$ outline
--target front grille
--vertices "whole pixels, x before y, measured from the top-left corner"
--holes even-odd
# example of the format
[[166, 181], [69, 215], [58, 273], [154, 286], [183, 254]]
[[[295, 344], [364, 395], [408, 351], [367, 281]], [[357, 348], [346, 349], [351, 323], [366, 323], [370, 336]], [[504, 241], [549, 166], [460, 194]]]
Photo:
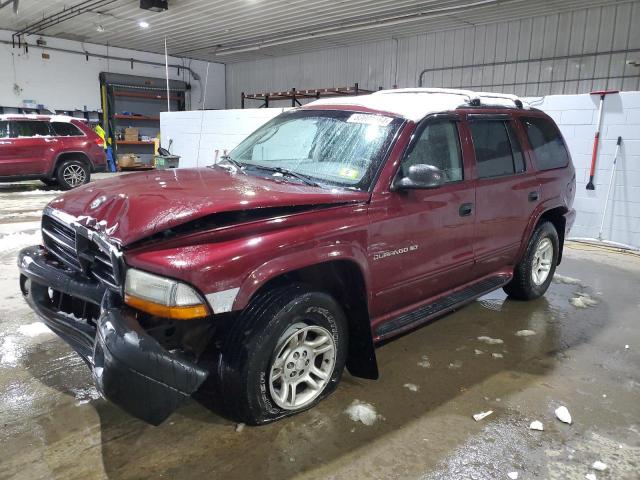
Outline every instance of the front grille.
[[101, 245], [91, 239], [94, 233], [83, 227], [75, 228], [66, 224], [51, 216], [44, 214], [42, 222], [42, 229], [44, 245], [46, 249], [69, 268], [85, 274], [114, 289], [119, 289], [120, 283], [117, 273], [118, 269], [112, 257], [110, 250], [103, 240]]
[[71, 268], [80, 271], [82, 270], [81, 265], [76, 252], [76, 232], [70, 227], [50, 217], [45, 215], [42, 220], [42, 233], [44, 244], [47, 250], [53, 254], [66, 265]]

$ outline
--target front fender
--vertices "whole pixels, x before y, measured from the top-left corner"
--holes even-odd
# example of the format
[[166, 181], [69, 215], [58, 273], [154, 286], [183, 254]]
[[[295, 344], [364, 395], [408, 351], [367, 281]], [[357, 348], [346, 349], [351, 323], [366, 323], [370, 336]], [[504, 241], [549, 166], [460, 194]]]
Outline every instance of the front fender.
[[245, 279], [240, 286], [233, 305], [233, 310], [243, 310], [256, 292], [268, 282], [284, 274], [323, 263], [335, 261], [350, 261], [358, 265], [363, 275], [366, 290], [368, 293], [369, 277], [369, 271], [365, 253], [359, 246], [353, 245], [334, 244], [316, 247], [310, 250], [305, 250], [286, 255], [281, 255], [264, 263], [253, 270]]

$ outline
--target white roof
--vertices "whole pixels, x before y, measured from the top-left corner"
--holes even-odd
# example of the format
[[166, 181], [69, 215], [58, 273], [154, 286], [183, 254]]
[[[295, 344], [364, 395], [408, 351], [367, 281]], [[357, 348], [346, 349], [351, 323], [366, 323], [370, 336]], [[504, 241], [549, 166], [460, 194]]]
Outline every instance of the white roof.
[[10, 113], [5, 114], [0, 114], [0, 120], [17, 119], [49, 121], [52, 122], [69, 122], [74, 119], [81, 121], [85, 119], [62, 115], [40, 114], [32, 114]]
[[[516, 107], [515, 101], [521, 101], [518, 96], [513, 95], [465, 90], [430, 88], [408, 88], [404, 89], [382, 90], [368, 95], [319, 99], [306, 105], [321, 106], [344, 105], [353, 105], [391, 113], [416, 122], [430, 114], [453, 110], [462, 106], [468, 106], [471, 100], [478, 98], [483, 106]], [[523, 102], [524, 109], [530, 109], [529, 105]]]

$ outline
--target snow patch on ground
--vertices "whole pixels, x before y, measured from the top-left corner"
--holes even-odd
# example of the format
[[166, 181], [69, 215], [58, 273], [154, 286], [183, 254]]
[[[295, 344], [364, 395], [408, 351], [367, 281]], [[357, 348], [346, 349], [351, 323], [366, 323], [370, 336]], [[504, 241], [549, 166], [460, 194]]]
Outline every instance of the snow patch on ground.
[[523, 337], [536, 335], [536, 332], [532, 330], [520, 330], [515, 333], [516, 336]]
[[492, 414], [494, 412], [491, 410], [484, 412], [477, 413], [479, 414], [474, 414], [473, 417], [476, 422], [480, 421], [485, 418]]
[[458, 369], [462, 367], [463, 366], [463, 362], [459, 360], [456, 360], [456, 361], [449, 363], [448, 368], [451, 369]]
[[40, 217], [42, 213], [41, 209], [36, 210], [25, 211], [15, 212], [17, 211], [10, 212], [6, 212], [0, 213], [0, 220], [6, 220], [10, 219], [21, 218]]
[[30, 337], [35, 337], [41, 335], [54, 333], [42, 322], [35, 322], [30, 324], [22, 325], [18, 328], [18, 333]]
[[11, 194], [14, 195], [24, 195], [28, 196], [41, 195], [45, 195], [56, 196], [65, 193], [64, 191], [58, 190], [28, 190], [30, 191], [16, 192]]
[[419, 386], [416, 385], [412, 383], [405, 383], [403, 386], [409, 390], [413, 392], [417, 392], [419, 390]]
[[503, 354], [501, 353], [494, 353], [496, 352], [492, 353], [492, 357], [498, 359], [499, 359], [503, 358]]
[[583, 284], [581, 280], [576, 278], [561, 275], [557, 273], [555, 273], [553, 279], [551, 280], [555, 283], [558, 283], [572, 285], [577, 285], [582, 286]]
[[19, 346], [12, 337], [5, 337], [4, 339], [0, 339], [0, 364], [10, 366], [17, 366], [18, 359], [21, 355], [21, 350]]
[[502, 339], [494, 338], [487, 336], [480, 336], [476, 339], [482, 342], [486, 343], [490, 345], [499, 344], [503, 344], [504, 342]]
[[430, 368], [431, 366], [431, 364], [427, 355], [423, 355], [421, 358], [421, 362], [420, 360], [417, 364], [419, 367], [426, 368]]
[[370, 426], [372, 425], [382, 418], [376, 411], [374, 406], [368, 403], [355, 399], [349, 406], [344, 413], [350, 417], [354, 422], [361, 422], [365, 425]]
[[40, 231], [30, 233], [20, 232], [5, 235], [0, 237], [0, 252], [5, 253], [23, 248], [29, 246], [42, 243], [42, 239]]
[[572, 418], [568, 409], [564, 406], [560, 406], [555, 410], [555, 414], [558, 419], [559, 420], [563, 422], [563, 423], [572, 424]]
[[579, 308], [585, 308], [599, 304], [597, 303], [599, 302], [588, 294], [583, 292], [578, 292], [575, 297], [570, 298], [569, 301], [574, 307]]
[[529, 427], [531, 430], [544, 431], [544, 427], [542, 423], [542, 422], [536, 420], [536, 421], [531, 422], [530, 426]]
[[101, 397], [101, 396], [97, 389], [93, 386], [86, 388], [78, 388], [72, 389], [74, 396], [77, 401], [75, 406], [80, 406], [88, 403]]

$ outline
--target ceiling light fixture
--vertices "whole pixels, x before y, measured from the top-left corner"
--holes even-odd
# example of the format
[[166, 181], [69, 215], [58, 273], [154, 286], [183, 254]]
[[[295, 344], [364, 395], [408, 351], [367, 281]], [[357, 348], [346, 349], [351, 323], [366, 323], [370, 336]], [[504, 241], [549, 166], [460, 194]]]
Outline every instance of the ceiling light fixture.
[[149, 23], [143, 20], [142, 20], [138, 22], [139, 27], [145, 29], [149, 27]]
[[168, 9], [168, 0], [140, 0], [140, 8], [148, 10], [155, 12], [160, 12], [164, 11]]

